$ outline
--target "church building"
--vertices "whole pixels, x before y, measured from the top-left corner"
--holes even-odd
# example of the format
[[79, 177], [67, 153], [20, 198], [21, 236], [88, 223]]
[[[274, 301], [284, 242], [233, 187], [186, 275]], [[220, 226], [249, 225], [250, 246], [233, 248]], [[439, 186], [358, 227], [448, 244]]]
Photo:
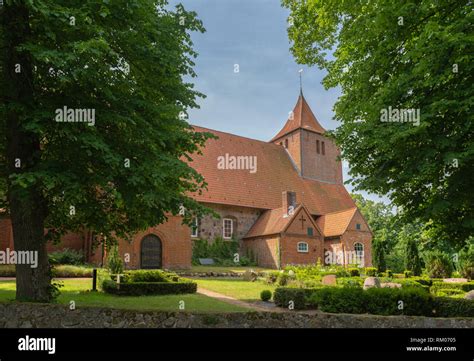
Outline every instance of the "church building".
[[[207, 140], [201, 155], [194, 155], [190, 165], [203, 176], [209, 187], [200, 194], [192, 194], [194, 198], [218, 214], [219, 218], [208, 215], [200, 219], [195, 219], [192, 227], [183, 224], [180, 216], [169, 216], [168, 221], [135, 235], [131, 242], [121, 240], [118, 251], [128, 260], [126, 268], [151, 268], [182, 269], [191, 268], [192, 248], [194, 240], [202, 239], [212, 242], [217, 238], [239, 241], [241, 255], [252, 255], [259, 266], [277, 269], [291, 264], [338, 263], [347, 264], [354, 263], [354, 258], [347, 255], [355, 255], [358, 263], [364, 266], [371, 266], [371, 246], [372, 234], [366, 222], [343, 184], [342, 165], [338, 157], [341, 153], [332, 140], [325, 136], [325, 130], [318, 121], [301, 93], [288, 119], [279, 132], [268, 142], [248, 138], [215, 130], [194, 126], [195, 131], [211, 132], [219, 138]], [[92, 232], [85, 231], [81, 234], [68, 234], [59, 246], [48, 245], [48, 249], [68, 248], [83, 250], [87, 262], [99, 264], [104, 263], [105, 251], [103, 247], [93, 247]], [[5, 218], [0, 221], [0, 249], [13, 248], [10, 220]]]

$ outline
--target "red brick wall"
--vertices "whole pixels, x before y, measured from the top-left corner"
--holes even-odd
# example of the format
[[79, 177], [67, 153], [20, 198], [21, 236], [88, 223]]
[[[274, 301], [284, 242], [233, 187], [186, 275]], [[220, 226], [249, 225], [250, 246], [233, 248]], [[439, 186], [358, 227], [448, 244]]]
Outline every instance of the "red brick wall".
[[234, 234], [233, 238], [236, 240], [241, 240], [245, 235], [261, 214], [261, 211], [257, 209], [248, 207], [232, 206], [208, 203], [204, 203], [205, 206], [213, 210], [220, 215], [220, 219], [207, 215], [199, 220], [198, 238], [207, 240], [211, 242], [217, 237], [223, 237], [223, 218], [228, 218], [233, 219], [233, 228]]
[[160, 238], [162, 245], [162, 264], [164, 269], [187, 269], [191, 267], [192, 248], [192, 244], [189, 227], [181, 224], [182, 218], [175, 216], [169, 216], [166, 223], [150, 228], [143, 232], [136, 234], [131, 242], [125, 240], [119, 241], [119, 252], [125, 259], [125, 254], [128, 253], [130, 257], [130, 262], [125, 267], [129, 269], [135, 269], [140, 268], [141, 246], [141, 241], [146, 235], [153, 234]]
[[[284, 267], [291, 264], [312, 264], [317, 263], [319, 257], [323, 262], [323, 249], [322, 242], [320, 237], [311, 237], [300, 235], [293, 235], [283, 234], [281, 238], [281, 266]], [[304, 253], [298, 252], [297, 245], [300, 242], [304, 242], [308, 243], [308, 253]]]
[[258, 266], [277, 269], [279, 264], [279, 237], [275, 236], [270, 236], [264, 237], [243, 240], [243, 251], [245, 255], [250, 249], [256, 258]]
[[[318, 228], [311, 222], [312, 218], [309, 214], [304, 208], [300, 208], [300, 210], [295, 214], [291, 224], [286, 228], [286, 233], [296, 234], [307, 235], [307, 228], [309, 227], [313, 228], [313, 234], [316, 236], [320, 235]], [[300, 221], [302, 214], [303, 216], [304, 222]]]
[[[130, 256], [130, 262], [126, 267], [132, 269], [140, 267], [140, 251], [141, 241], [143, 237], [149, 234], [153, 234], [159, 237], [162, 243], [162, 257], [163, 268], [172, 269], [185, 269], [191, 267], [192, 246], [189, 227], [181, 224], [181, 217], [170, 216], [168, 222], [148, 229], [135, 235], [131, 243], [124, 240], [119, 241], [119, 252], [123, 255], [128, 252]], [[90, 255], [85, 261], [95, 264], [100, 265], [102, 261], [102, 246], [100, 245], [95, 249], [89, 250], [90, 245], [89, 232], [85, 231], [82, 233], [69, 233], [64, 236], [59, 244], [55, 245], [51, 243], [47, 244], [48, 253], [66, 248], [78, 250], [82, 250], [86, 256]], [[8, 247], [13, 249], [13, 241], [11, 223], [9, 219], [0, 219], [0, 249], [4, 249]]]
[[[353, 251], [355, 243], [361, 243], [364, 247], [364, 266], [368, 267], [372, 266], [372, 252], [371, 247], [372, 235], [367, 225], [359, 211], [357, 211], [350, 223], [347, 230], [341, 238], [344, 245], [346, 251]], [[357, 231], [356, 225], [360, 223], [361, 229]]]
[[4, 250], [7, 248], [13, 249], [13, 240], [12, 229], [11, 220], [8, 218], [0, 218], [0, 250]]
[[[84, 242], [85, 233], [69, 233], [62, 237], [60, 244], [54, 245], [51, 241], [47, 245], [47, 251], [51, 252], [67, 248], [76, 250], [80, 250], [84, 251]], [[14, 249], [13, 234], [12, 226], [10, 218], [2, 218], [0, 221], [0, 249], [3, 250], [7, 248]]]
[[84, 252], [85, 255], [85, 251], [84, 246], [85, 244], [86, 232], [81, 233], [68, 233], [62, 237], [60, 243], [56, 244], [49, 242], [47, 244], [47, 251], [50, 252], [58, 251], [66, 248]]
[[[333, 142], [328, 138], [316, 133], [302, 130], [302, 153], [303, 175], [305, 177], [333, 183], [342, 183], [342, 164], [337, 158], [340, 154], [339, 150]], [[319, 140], [320, 148], [320, 152], [318, 155], [316, 141]], [[325, 142], [325, 155], [322, 154], [322, 142]]]
[[[336, 158], [340, 155], [340, 151], [332, 140], [319, 134], [302, 129], [299, 129], [282, 138], [278, 139], [275, 143], [284, 145], [287, 138], [288, 142], [288, 151], [297, 167], [304, 177], [310, 178], [327, 182], [342, 184], [342, 163]], [[318, 155], [316, 141], [319, 140], [320, 148], [320, 152]], [[322, 142], [325, 142], [325, 155], [322, 154]]]
[[288, 140], [288, 147], [287, 149], [292, 159], [300, 172], [301, 168], [301, 148], [300, 146], [301, 142], [300, 138], [301, 134], [300, 130], [297, 130], [275, 141], [276, 145], [282, 143], [283, 147], [285, 144], [285, 140]]

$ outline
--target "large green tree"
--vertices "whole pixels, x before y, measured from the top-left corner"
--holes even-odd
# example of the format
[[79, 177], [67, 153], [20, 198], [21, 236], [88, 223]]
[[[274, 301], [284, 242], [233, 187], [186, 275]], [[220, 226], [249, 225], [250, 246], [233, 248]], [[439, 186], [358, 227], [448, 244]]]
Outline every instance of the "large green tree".
[[[15, 250], [38, 251], [40, 264], [36, 269], [26, 265], [17, 265], [17, 298], [48, 302], [51, 297], [50, 275], [45, 245], [47, 240], [58, 239], [61, 234], [86, 228], [109, 239], [120, 237], [127, 239], [133, 232], [164, 222], [167, 212], [175, 213], [187, 208], [186, 220], [192, 212], [202, 212], [203, 208], [186, 195], [202, 188], [205, 184], [201, 176], [186, 163], [190, 155], [198, 150], [208, 135], [194, 132], [185, 119], [186, 109], [196, 107], [196, 97], [201, 95], [183, 78], [195, 76], [190, 31], [204, 31], [194, 12], [187, 12], [181, 5], [171, 10], [165, 0], [123, 0], [105, 1], [83, 0], [46, 0], [30, 1], [6, 0], [0, 10], [1, 72], [0, 137], [0, 190], [3, 206], [12, 218]], [[67, 119], [76, 122], [59, 122], [58, 112], [64, 108], [89, 110], [88, 122], [79, 122], [78, 113]]]
[[[335, 105], [335, 118], [342, 123], [333, 134], [342, 149], [342, 157], [349, 161], [355, 188], [389, 196], [396, 205], [402, 207], [407, 220], [420, 219], [435, 230], [437, 235], [460, 247], [474, 232], [474, 178], [471, 173], [474, 166], [474, 114], [472, 110], [474, 83], [474, 14], [471, 1], [449, 0], [444, 1], [422, 0], [408, 0], [404, 1], [380, 0], [343, 1], [338, 0], [282, 0], [283, 5], [291, 11], [288, 32], [292, 45], [291, 49], [298, 62], [326, 69], [328, 73], [323, 82], [326, 88], [339, 86], [342, 94]], [[420, 112], [419, 122], [384, 122], [384, 116], [389, 109], [413, 109]]]

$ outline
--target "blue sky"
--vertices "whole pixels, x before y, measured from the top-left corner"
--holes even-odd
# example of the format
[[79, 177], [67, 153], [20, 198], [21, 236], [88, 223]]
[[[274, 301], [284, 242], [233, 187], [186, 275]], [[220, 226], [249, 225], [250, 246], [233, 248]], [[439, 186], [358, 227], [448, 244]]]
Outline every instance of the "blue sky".
[[[290, 45], [286, 31], [289, 11], [281, 7], [280, 0], [171, 0], [170, 5], [182, 3], [187, 10], [194, 10], [203, 22], [206, 32], [193, 34], [194, 49], [199, 53], [195, 68], [198, 77], [192, 80], [197, 90], [203, 93], [208, 97], [199, 100], [200, 108], [189, 111], [190, 123], [197, 125], [265, 141], [270, 140], [283, 126], [299, 95], [299, 69], [303, 69], [303, 92], [316, 117], [325, 129], [335, 129], [339, 123], [333, 120], [333, 106], [340, 94], [339, 89], [325, 90], [321, 82], [327, 72], [317, 68], [298, 65], [290, 52]], [[346, 164], [344, 162], [344, 180], [348, 180]], [[234, 72], [235, 64], [239, 65], [239, 73]]]

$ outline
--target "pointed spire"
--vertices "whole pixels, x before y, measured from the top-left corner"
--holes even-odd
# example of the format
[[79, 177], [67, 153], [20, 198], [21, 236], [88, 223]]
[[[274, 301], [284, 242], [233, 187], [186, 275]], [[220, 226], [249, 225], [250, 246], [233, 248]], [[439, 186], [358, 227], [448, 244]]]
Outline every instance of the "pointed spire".
[[293, 131], [299, 129], [303, 129], [320, 134], [324, 134], [325, 130], [320, 124], [314, 115], [311, 109], [305, 99], [302, 93], [302, 89], [300, 87], [300, 94], [298, 98], [297, 102], [293, 110], [290, 114], [288, 119], [285, 125], [271, 141], [275, 141]]
[[302, 75], [303, 69], [300, 69], [299, 71], [300, 87], [300, 96], [303, 96], [302, 85]]

